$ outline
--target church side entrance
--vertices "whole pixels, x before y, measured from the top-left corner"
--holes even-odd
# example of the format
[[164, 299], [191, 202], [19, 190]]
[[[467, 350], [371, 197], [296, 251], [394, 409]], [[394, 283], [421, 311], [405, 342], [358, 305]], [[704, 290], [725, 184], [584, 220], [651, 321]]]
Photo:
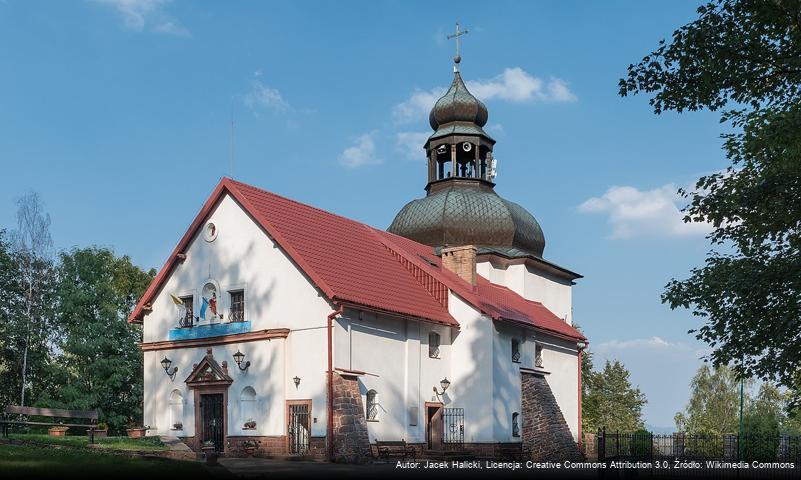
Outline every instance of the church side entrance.
[[210, 441], [214, 443], [216, 452], [222, 452], [225, 445], [225, 414], [224, 395], [221, 393], [213, 394], [200, 394], [201, 426], [201, 441], [204, 442]]
[[288, 450], [291, 455], [306, 455], [309, 451], [310, 443], [311, 421], [311, 400], [295, 400], [286, 402], [287, 435], [288, 446]]
[[443, 446], [443, 404], [438, 402], [425, 402], [426, 418], [426, 436], [427, 448], [430, 450], [442, 450]]

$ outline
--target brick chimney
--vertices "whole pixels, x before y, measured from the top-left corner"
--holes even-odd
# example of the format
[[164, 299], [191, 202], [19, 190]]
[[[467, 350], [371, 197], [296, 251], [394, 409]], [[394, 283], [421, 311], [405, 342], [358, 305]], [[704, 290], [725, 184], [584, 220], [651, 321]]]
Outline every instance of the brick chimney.
[[476, 248], [471, 244], [466, 246], [450, 247], [445, 247], [441, 249], [442, 267], [454, 273], [472, 285], [476, 285]]

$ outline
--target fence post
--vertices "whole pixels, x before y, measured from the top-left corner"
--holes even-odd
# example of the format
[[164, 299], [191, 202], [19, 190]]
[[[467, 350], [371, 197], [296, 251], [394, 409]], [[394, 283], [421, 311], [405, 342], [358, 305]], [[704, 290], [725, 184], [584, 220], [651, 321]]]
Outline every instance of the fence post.
[[599, 429], [597, 439], [597, 454], [599, 462], [605, 462], [605, 428]]

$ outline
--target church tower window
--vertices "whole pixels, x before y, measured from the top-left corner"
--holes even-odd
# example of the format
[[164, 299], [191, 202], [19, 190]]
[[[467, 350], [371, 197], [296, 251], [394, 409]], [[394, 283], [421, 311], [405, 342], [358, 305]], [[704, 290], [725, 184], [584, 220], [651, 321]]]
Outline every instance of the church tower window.
[[371, 389], [367, 392], [366, 397], [366, 421], [378, 421], [378, 396], [376, 391]]
[[429, 332], [429, 358], [439, 358], [440, 352], [440, 335], [435, 332]]

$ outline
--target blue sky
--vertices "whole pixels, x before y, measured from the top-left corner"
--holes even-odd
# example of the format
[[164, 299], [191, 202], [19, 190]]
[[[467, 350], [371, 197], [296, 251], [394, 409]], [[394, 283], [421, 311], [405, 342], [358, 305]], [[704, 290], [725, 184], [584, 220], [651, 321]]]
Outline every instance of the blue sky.
[[[645, 418], [651, 425], [668, 426], [689, 395], [687, 386], [705, 348], [685, 332], [698, 324], [687, 311], [672, 312], [658, 301], [663, 285], [701, 262], [708, 248], [703, 227], [681, 225], [675, 189], [692, 183], [701, 174], [725, 168], [717, 116], [706, 112], [653, 115], [645, 97], [619, 98], [616, 84], [630, 63], [636, 62], [679, 26], [694, 18], [697, 2], [422, 2], [210, 2], [123, 0], [29, 2], [0, 0], [0, 202], [0, 226], [13, 229], [16, 198], [33, 189], [41, 194], [52, 217], [52, 233], [57, 248], [92, 245], [110, 246], [143, 267], [159, 267], [223, 174], [385, 229], [406, 201], [424, 195], [425, 167], [422, 146], [430, 103], [450, 81], [454, 44], [445, 39], [457, 19], [471, 32], [463, 40], [462, 74], [475, 94], [486, 101], [499, 164], [496, 191], [528, 208], [539, 219], [546, 236], [545, 258], [586, 275], [574, 288], [574, 318], [585, 329], [597, 358], [621, 358], [649, 399]], [[234, 122], [234, 160], [231, 168], [231, 118]]]

